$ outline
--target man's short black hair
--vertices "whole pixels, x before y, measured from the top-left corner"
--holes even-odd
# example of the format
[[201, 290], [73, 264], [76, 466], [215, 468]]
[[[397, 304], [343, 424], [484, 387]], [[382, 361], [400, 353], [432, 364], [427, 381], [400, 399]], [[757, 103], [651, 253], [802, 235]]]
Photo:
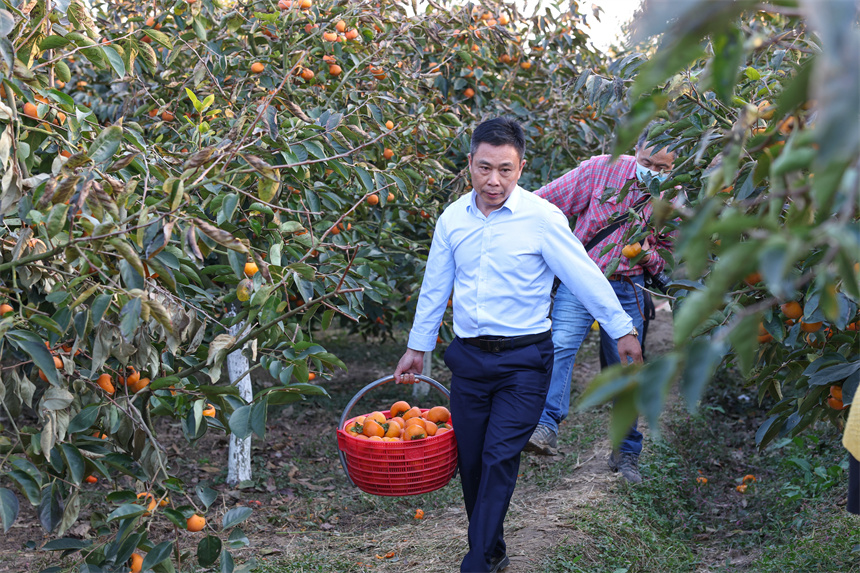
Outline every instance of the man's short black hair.
[[472, 134], [470, 151], [473, 156], [481, 143], [487, 143], [496, 147], [507, 145], [513, 146], [519, 154], [519, 159], [522, 160], [525, 154], [525, 138], [523, 130], [519, 123], [514, 120], [502, 117], [498, 117], [483, 122], [476, 127]]

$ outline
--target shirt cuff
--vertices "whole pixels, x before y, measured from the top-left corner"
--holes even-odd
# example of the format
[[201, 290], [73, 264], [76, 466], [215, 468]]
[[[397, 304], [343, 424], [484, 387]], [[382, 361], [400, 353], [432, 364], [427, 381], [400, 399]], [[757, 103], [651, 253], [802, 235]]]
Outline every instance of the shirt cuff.
[[427, 334], [416, 332], [414, 329], [410, 331], [407, 347], [410, 349], [423, 352], [429, 352], [435, 349], [438, 333], [431, 334]]
[[625, 335], [630, 334], [634, 327], [632, 319], [625, 312], [624, 317], [627, 320], [619, 319], [614, 320], [612, 324], [608, 325], [601, 325], [606, 332], [616, 341]]

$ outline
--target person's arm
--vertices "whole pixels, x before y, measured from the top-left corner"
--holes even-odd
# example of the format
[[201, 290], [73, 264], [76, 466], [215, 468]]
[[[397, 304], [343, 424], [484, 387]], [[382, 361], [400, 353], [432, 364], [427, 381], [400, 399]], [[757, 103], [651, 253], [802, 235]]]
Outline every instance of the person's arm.
[[423, 368], [423, 353], [434, 350], [442, 318], [453, 288], [455, 272], [454, 256], [448, 241], [445, 229], [445, 219], [443, 215], [437, 223], [426, 265], [421, 289], [419, 295], [414, 322], [410, 333], [406, 352], [400, 360], [394, 372], [395, 381], [410, 383], [415, 381], [411, 374], [420, 374]]
[[546, 199], [560, 209], [565, 216], [570, 217], [577, 216], [586, 210], [591, 200], [591, 187], [588, 183], [591, 179], [591, 165], [593, 160], [589, 160], [534, 192], [536, 196]]
[[637, 337], [633, 335], [633, 321], [620, 304], [609, 282], [594, 262], [588, 256], [583, 246], [570, 230], [566, 220], [561, 213], [552, 212], [545, 218], [542, 236], [542, 254], [549, 267], [580, 301], [608, 334], [617, 341], [619, 354], [623, 364], [629, 358], [636, 362], [642, 362], [641, 349]]

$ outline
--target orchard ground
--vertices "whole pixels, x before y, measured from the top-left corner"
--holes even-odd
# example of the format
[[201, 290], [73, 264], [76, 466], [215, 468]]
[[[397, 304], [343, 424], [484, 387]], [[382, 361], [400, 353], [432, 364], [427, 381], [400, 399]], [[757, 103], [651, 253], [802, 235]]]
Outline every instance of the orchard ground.
[[[523, 455], [519, 482], [505, 523], [512, 573], [587, 571], [684, 571], [857, 571], [860, 519], [844, 512], [846, 475], [838, 433], [824, 426], [819, 439], [801, 438], [760, 453], [751, 445], [763, 411], [737, 391], [737, 382], [726, 379], [712, 387], [700, 414], [692, 417], [676, 402], [663, 416], [662, 438], [657, 442], [646, 432], [642, 487], [629, 487], [606, 467], [608, 409], [572, 413], [561, 428], [559, 457]], [[237, 505], [248, 505], [256, 511], [243, 528], [252, 545], [237, 553], [237, 562], [255, 558], [260, 572], [397, 572], [455, 571], [466, 549], [466, 521], [458, 478], [434, 493], [404, 498], [375, 498], [349, 486], [338, 461], [334, 429], [347, 401], [367, 383], [390, 373], [402, 349], [402, 341], [368, 341], [338, 333], [327, 337], [322, 344], [345, 358], [350, 371], [337, 373], [326, 384], [332, 399], [317, 398], [272, 412], [265, 442], [254, 438], [254, 485], [237, 490], [224, 486], [227, 439], [210, 431], [192, 447], [163, 419], [159, 434], [183, 465], [177, 469], [189, 485], [206, 484], [221, 493], [206, 517], [218, 524], [222, 513]], [[49, 539], [40, 528], [34, 510], [25, 504], [26, 519], [19, 520], [0, 543], [4, 557], [0, 571], [36, 571], [59, 562], [37, 548]], [[110, 512], [103, 502], [108, 487], [100, 483], [90, 487], [82, 517], [70, 533], [77, 537], [92, 537], [94, 512]], [[392, 385], [372, 391], [356, 405], [356, 412], [384, 409], [396, 398], [412, 399], [410, 390]], [[591, 335], [575, 371], [574, 400], [597, 371], [596, 337]], [[649, 333], [647, 351], [653, 357], [671, 346], [671, 315], [661, 310]], [[180, 548], [193, 551], [199, 535], [178, 530]], [[437, 359], [433, 376], [447, 385], [450, 376]], [[744, 494], [735, 490], [747, 474], [755, 476]], [[446, 402], [432, 391], [422, 406]], [[173, 536], [173, 531], [152, 529], [152, 537]], [[414, 518], [418, 508], [424, 511], [423, 520]]]

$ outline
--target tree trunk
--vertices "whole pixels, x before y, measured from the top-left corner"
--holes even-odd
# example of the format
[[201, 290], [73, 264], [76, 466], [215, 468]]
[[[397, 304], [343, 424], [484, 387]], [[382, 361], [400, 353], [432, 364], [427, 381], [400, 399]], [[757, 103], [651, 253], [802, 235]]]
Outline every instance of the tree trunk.
[[[235, 486], [244, 481], [249, 481], [251, 477], [251, 435], [244, 439], [239, 439], [231, 433], [229, 443], [228, 466], [228, 475], [225, 483], [231, 486]], [[243, 400], [250, 404], [253, 398], [250, 374], [246, 374], [240, 379], [238, 377], [249, 370], [249, 360], [239, 349], [227, 355], [227, 366], [230, 383], [236, 385]], [[230, 335], [238, 338], [244, 330], [245, 321], [231, 327], [227, 330]], [[227, 315], [233, 315], [232, 311]]]

